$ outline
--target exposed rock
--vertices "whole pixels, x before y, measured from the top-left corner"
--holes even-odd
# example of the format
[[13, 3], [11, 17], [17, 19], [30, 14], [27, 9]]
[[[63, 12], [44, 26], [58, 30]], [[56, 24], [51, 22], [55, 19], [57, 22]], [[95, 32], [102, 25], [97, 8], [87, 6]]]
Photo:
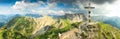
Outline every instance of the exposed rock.
[[[69, 18], [69, 16], [68, 14], [68, 19], [72, 19], [71, 20], [63, 19], [62, 21], [58, 21], [57, 23], [56, 19], [53, 18], [48, 16], [44, 16], [40, 18], [23, 17], [17, 17], [12, 20], [5, 25], [5, 26], [0, 29], [0, 39], [29, 39], [33, 38], [34, 39], [34, 38], [39, 39], [48, 39], [46, 38], [55, 39], [59, 39], [57, 38], [62, 39], [119, 39], [120, 37], [120, 30], [116, 28], [112, 27], [110, 26], [112, 25], [102, 23], [94, 22], [89, 23], [85, 22], [81, 22], [79, 25], [79, 23], [76, 23], [81, 21], [78, 21], [83, 18], [79, 18], [80, 16], [76, 14], [74, 15], [76, 16], [72, 15], [73, 17], [74, 18]], [[74, 20], [78, 20], [74, 25], [72, 25], [71, 21], [72, 21]], [[75, 19], [78, 18], [80, 19]], [[58, 33], [60, 32], [61, 34]], [[77, 24], [77, 28], [76, 26]]]
[[36, 34], [35, 33], [40, 31], [38, 30], [40, 30], [45, 27], [49, 25], [51, 25], [55, 23], [57, 21], [51, 17], [47, 16], [44, 16], [40, 18], [35, 18], [34, 20], [36, 24], [36, 25], [34, 29], [32, 34]]
[[77, 13], [73, 14], [65, 14], [65, 17], [70, 20], [74, 23], [77, 22], [86, 21], [87, 19], [85, 15], [81, 13]]
[[58, 38], [61, 39], [77, 39], [76, 32], [78, 32], [78, 29], [76, 28], [72, 29], [71, 30], [61, 34], [62, 35]]

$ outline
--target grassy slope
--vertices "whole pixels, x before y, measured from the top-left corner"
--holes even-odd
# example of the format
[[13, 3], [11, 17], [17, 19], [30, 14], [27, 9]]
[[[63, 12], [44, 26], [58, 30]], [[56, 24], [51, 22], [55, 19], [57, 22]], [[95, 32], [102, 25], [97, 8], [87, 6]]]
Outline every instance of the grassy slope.
[[101, 23], [99, 23], [100, 27], [100, 34], [99, 32], [100, 36], [100, 39], [106, 38], [107, 39], [115, 39], [113, 38], [117, 39], [120, 39], [120, 30], [116, 28], [111, 26], [112, 25]]
[[[6, 39], [25, 39], [30, 37], [31, 33], [33, 30], [33, 21], [29, 21], [31, 20], [32, 20], [32, 19], [25, 17], [17, 17], [13, 19], [3, 27], [2, 26], [1, 30], [4, 30], [0, 32], [0, 37]], [[6, 28], [6, 29], [5, 30], [5, 28]], [[6, 36], [5, 37], [5, 35], [6, 35]]]
[[[58, 29], [54, 26], [60, 26], [58, 25], [53, 25], [52, 29], [45, 33], [46, 34], [40, 35], [35, 37], [34, 39], [48, 39], [46, 38], [58, 39], [58, 34], [61, 33], [68, 31], [71, 29], [72, 29], [78, 26], [78, 24], [81, 24], [79, 23], [70, 23], [70, 20], [65, 19], [61, 19], [62, 24], [63, 22], [63, 26], [65, 26], [65, 27], [61, 29]], [[56, 24], [57, 24], [57, 23], [56, 22]]]
[[[13, 19], [10, 21], [10, 22], [0, 29], [0, 39], [30, 39], [31, 34], [33, 30], [34, 22], [35, 21], [31, 21], [29, 20], [33, 20], [25, 17], [17, 17]], [[61, 29], [59, 29], [54, 26], [58, 26], [60, 24], [58, 23], [55, 24], [59, 24], [57, 25], [52, 25], [52, 29], [51, 29], [48, 31], [46, 31], [48, 32], [42, 35], [37, 36], [33, 39], [41, 39], [39, 38], [44, 39], [50, 38], [54, 39], [58, 39], [58, 33], [62, 33], [68, 31], [73, 28], [78, 27], [79, 23], [70, 23], [70, 21], [66, 19], [61, 19], [62, 24], [63, 22], [63, 26], [65, 26], [65, 27]], [[100, 34], [100, 38], [103, 39], [103, 38], [112, 39], [113, 38], [120, 39], [120, 30], [119, 30], [115, 28], [110, 26], [110, 25], [102, 23], [99, 23], [101, 29], [99, 30], [101, 30], [99, 34]], [[6, 27], [7, 27], [7, 29], [3, 29]]]

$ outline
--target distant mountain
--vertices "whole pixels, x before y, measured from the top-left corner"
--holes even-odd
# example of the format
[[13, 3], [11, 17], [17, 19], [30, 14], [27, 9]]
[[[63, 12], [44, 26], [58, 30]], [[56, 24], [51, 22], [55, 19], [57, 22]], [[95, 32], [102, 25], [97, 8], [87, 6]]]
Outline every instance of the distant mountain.
[[42, 15], [38, 14], [25, 14], [25, 16], [27, 16], [37, 18], [42, 17]]
[[26, 15], [18, 14], [10, 14], [8, 15], [0, 15], [0, 28], [2, 26], [11, 20], [15, 17], [22, 16], [27, 16], [37, 18], [41, 17], [41, 15], [37, 14], [24, 14]]
[[120, 29], [120, 24], [119, 26], [120, 22], [120, 17], [112, 17], [100, 16], [96, 16], [92, 17], [93, 22], [94, 21], [98, 21], [106, 23], [111, 25]]
[[105, 20], [104, 23], [111, 24], [111, 25], [116, 27], [120, 29], [120, 24], [119, 26], [120, 22], [120, 17], [109, 17], [109, 19]]
[[[18, 17], [18, 16], [28, 16], [29, 17], [39, 18], [39, 17], [42, 17], [42, 15], [39, 14], [9, 14], [9, 15], [0, 15], [0, 26], [2, 26], [14, 18], [14, 17]], [[60, 19], [60, 18], [67, 18], [66, 15], [47, 15], [56, 19]], [[73, 14], [74, 16], [75, 14]], [[72, 14], [71, 15], [72, 15]], [[80, 14], [79, 15], [80, 15]], [[76, 15], [77, 16], [77, 15]], [[74, 17], [75, 17], [75, 16]]]
[[0, 26], [2, 26], [6, 23], [8, 22], [9, 17], [8, 17], [4, 15], [0, 15]]
[[12, 19], [17, 16], [21, 16], [18, 14], [11, 14], [9, 15], [0, 15], [0, 26], [2, 26], [8, 22]]
[[[120, 21], [120, 17], [112, 17], [100, 16], [95, 16], [93, 17], [92, 18], [93, 21], [98, 21], [103, 22], [108, 24], [112, 24], [111, 25], [116, 27], [119, 28], [120, 28], [120, 24], [119, 26], [120, 22], [119, 19]], [[0, 15], [0, 26], [2, 26], [8, 22], [15, 17], [20, 16], [27, 16], [37, 18], [42, 17], [42, 15], [38, 14], [27, 14], [23, 15], [19, 14], [11, 14], [9, 15]], [[47, 15], [50, 16], [56, 19], [65, 18], [70, 18], [65, 16], [68, 16], [66, 15]], [[84, 16], [83, 18], [85, 18]], [[74, 16], [75, 16], [75, 15], [74, 14]], [[76, 14], [76, 16], [77, 16], [77, 15]]]

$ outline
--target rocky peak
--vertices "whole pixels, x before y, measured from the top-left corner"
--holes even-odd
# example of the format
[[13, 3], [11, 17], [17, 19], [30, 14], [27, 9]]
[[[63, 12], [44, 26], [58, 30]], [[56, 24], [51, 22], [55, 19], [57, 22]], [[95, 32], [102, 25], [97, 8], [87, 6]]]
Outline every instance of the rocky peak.
[[40, 30], [42, 28], [46, 26], [54, 24], [56, 21], [56, 20], [51, 17], [47, 16], [44, 16], [40, 18], [34, 18], [35, 24], [36, 22], [36, 27], [34, 28], [34, 32], [31, 34], [34, 34]]
[[70, 14], [66, 13], [68, 14], [65, 14], [65, 17], [70, 20], [74, 23], [74, 22], [78, 22], [85, 21], [86, 20], [86, 16], [82, 13], [78, 13]]

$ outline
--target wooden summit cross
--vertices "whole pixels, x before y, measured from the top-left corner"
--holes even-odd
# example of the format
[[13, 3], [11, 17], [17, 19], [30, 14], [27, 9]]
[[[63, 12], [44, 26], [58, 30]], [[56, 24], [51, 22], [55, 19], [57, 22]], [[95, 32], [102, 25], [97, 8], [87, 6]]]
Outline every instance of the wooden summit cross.
[[89, 0], [89, 5], [86, 7], [83, 8], [88, 9], [88, 16], [87, 20], [90, 24], [91, 20], [90, 17], [91, 19], [90, 13], [91, 15], [91, 9], [94, 9], [96, 7], [92, 7], [90, 2]]

